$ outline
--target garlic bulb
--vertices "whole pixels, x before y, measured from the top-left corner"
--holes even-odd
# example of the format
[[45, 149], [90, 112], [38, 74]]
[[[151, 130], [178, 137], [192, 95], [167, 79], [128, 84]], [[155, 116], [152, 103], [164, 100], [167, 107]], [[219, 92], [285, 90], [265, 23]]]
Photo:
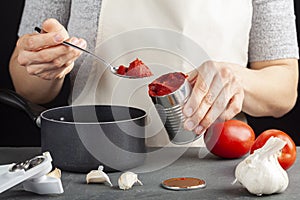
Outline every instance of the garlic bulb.
[[245, 159], [238, 164], [235, 170], [235, 174], [236, 180], [242, 184], [250, 193], [260, 196], [263, 194], [281, 193], [287, 188], [289, 181], [287, 173], [281, 166], [278, 161], [278, 155], [281, 149], [285, 146], [286, 142], [279, 138], [275, 137], [270, 137], [263, 147], [254, 151], [254, 153], [250, 155]]
[[118, 182], [119, 188], [124, 190], [129, 189], [137, 182], [141, 185], [143, 185], [143, 183], [139, 180], [138, 179], [138, 175], [132, 172], [126, 172], [122, 174], [121, 175], [118, 180]]
[[86, 178], [86, 182], [89, 183], [101, 183], [108, 182], [111, 187], [113, 186], [110, 180], [110, 179], [107, 174], [103, 172], [103, 166], [99, 166], [98, 169], [99, 170], [93, 170], [87, 174]]

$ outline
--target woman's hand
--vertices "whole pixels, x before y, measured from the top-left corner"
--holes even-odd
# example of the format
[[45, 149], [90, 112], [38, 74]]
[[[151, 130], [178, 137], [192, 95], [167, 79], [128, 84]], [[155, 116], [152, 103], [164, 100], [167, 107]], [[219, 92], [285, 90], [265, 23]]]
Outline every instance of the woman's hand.
[[27, 34], [19, 38], [17, 45], [18, 55], [17, 60], [20, 65], [25, 67], [27, 72], [31, 75], [40, 77], [41, 78], [47, 80], [61, 79], [68, 73], [72, 70], [75, 60], [80, 56], [81, 52], [75, 49], [61, 44], [64, 40], [69, 42], [82, 48], [86, 48], [86, 41], [75, 37], [69, 38], [68, 32], [66, 30], [57, 20], [53, 19], [47, 19], [42, 26], [42, 30], [45, 32], [41, 34], [34, 33], [32, 34]]
[[199, 135], [203, 133], [218, 119], [227, 120], [232, 118], [241, 111], [244, 98], [244, 91], [240, 79], [234, 73], [233, 67], [241, 67], [234, 64], [209, 61], [200, 66], [200, 67], [189, 74], [189, 80], [193, 86], [193, 90], [191, 95], [184, 107], [183, 112], [187, 118], [184, 125], [186, 129], [194, 132]]

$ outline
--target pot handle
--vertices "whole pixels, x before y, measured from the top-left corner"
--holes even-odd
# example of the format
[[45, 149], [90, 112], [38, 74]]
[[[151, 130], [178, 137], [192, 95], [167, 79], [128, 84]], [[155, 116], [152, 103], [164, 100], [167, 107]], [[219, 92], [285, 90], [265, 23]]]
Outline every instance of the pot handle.
[[40, 121], [39, 117], [42, 112], [46, 110], [47, 109], [39, 105], [33, 103], [27, 100], [20, 95], [15, 92], [11, 90], [5, 89], [0, 89], [0, 102], [20, 110], [24, 111], [36, 124], [36, 125], [40, 127]]

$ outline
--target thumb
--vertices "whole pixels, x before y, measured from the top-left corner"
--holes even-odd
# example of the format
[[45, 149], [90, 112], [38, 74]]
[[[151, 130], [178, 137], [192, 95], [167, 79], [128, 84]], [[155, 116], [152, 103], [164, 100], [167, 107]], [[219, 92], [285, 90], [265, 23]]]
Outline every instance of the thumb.
[[69, 35], [66, 29], [65, 28], [60, 22], [53, 18], [48, 18], [50, 19], [45, 20], [42, 25], [42, 29], [46, 32], [50, 33], [51, 32], [55, 32], [59, 35], [61, 36], [62, 40], [65, 40], [69, 38]]

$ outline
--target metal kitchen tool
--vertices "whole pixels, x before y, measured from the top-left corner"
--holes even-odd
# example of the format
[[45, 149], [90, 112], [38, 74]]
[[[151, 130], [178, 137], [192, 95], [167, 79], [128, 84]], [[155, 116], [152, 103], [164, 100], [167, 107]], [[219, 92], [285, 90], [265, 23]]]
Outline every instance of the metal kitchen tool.
[[51, 177], [46, 175], [52, 170], [52, 163], [51, 165], [52, 160], [51, 156], [49, 152], [45, 152], [42, 156], [37, 156], [31, 159], [24, 162], [5, 165], [0, 166], [0, 193], [1, 193], [21, 183], [22, 183], [24, 190], [39, 194], [60, 194], [64, 192], [60, 178]]
[[183, 115], [182, 110], [184, 104], [187, 100], [190, 95], [192, 88], [190, 84], [186, 78], [184, 82], [177, 90], [170, 94], [162, 96], [150, 96], [162, 121], [163, 122], [169, 137], [170, 141], [175, 144], [184, 144], [192, 142], [198, 139], [202, 135], [198, 136], [193, 132], [186, 130], [183, 125], [185, 120], [185, 116]]
[[[117, 71], [119, 67], [115, 66], [113, 66], [108, 63], [102, 58], [89, 51], [84, 49], [80, 47], [65, 41], [64, 40], [62, 44], [66, 45], [79, 50], [92, 56], [97, 60], [106, 65], [106, 66], [110, 68], [110, 70], [113, 74], [123, 78], [135, 79], [144, 78], [146, 77], [142, 77], [132, 76], [118, 74]], [[33, 29], [39, 33], [43, 32], [42, 31], [42, 29], [38, 27], [35, 27], [35, 29]]]
[[23, 170], [27, 171], [27, 170], [32, 168], [38, 165], [44, 161], [45, 159], [45, 157], [43, 156], [37, 156], [29, 160], [27, 160], [24, 162], [18, 163], [13, 165], [9, 170], [10, 172], [14, 172], [19, 170]]

